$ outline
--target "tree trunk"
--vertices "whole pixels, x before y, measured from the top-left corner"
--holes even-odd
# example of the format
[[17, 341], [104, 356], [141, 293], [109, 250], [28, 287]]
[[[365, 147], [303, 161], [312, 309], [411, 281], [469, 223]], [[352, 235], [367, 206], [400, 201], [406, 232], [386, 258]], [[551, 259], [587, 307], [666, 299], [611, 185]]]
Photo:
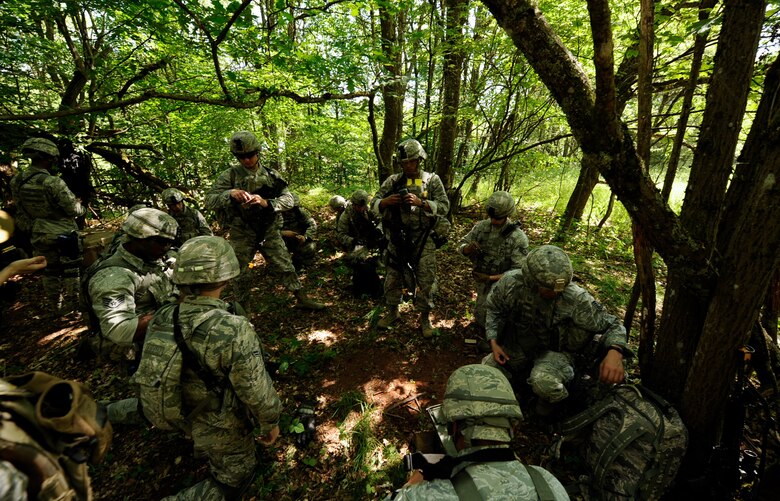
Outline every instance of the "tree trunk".
[[382, 93], [384, 105], [384, 121], [381, 139], [379, 144], [378, 169], [378, 180], [380, 184], [387, 177], [394, 172], [392, 162], [395, 146], [400, 136], [399, 132], [402, 126], [403, 114], [404, 82], [402, 73], [401, 60], [402, 55], [401, 40], [397, 26], [398, 14], [388, 9], [388, 4], [381, 4], [380, 9], [380, 20], [382, 39], [382, 50], [386, 61], [384, 65], [386, 82], [382, 87]]

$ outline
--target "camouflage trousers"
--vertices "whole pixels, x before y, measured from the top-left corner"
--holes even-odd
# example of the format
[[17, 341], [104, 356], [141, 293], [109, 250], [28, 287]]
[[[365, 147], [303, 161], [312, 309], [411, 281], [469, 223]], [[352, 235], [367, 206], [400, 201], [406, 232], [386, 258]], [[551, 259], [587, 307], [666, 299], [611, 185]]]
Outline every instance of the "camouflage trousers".
[[295, 268], [299, 269], [303, 266], [311, 266], [314, 262], [317, 251], [317, 247], [314, 241], [309, 240], [302, 244], [298, 242], [295, 238], [283, 238], [287, 249], [291, 256], [292, 261]]
[[301, 289], [301, 284], [292, 262], [291, 256], [286, 247], [282, 238], [278, 227], [273, 227], [268, 230], [265, 240], [256, 244], [255, 233], [249, 229], [231, 228], [230, 237], [230, 243], [236, 255], [242, 272], [233, 282], [236, 293], [236, 299], [243, 304], [248, 304], [251, 293], [252, 272], [247, 265], [253, 260], [255, 253], [259, 251], [267, 263], [269, 272], [278, 277], [285, 288], [294, 292]]
[[57, 242], [57, 234], [43, 234], [39, 233], [32, 236], [33, 256], [44, 256], [47, 261], [47, 266], [43, 271], [43, 277], [42, 281], [50, 313], [55, 314], [65, 314], [78, 309], [79, 303], [79, 280], [81, 256], [75, 259], [61, 255]]
[[145, 422], [139, 406], [139, 402], [137, 398], [130, 398], [117, 401], [106, 404], [106, 409], [109, 421], [113, 424], [120, 424], [139, 425]]
[[[565, 353], [547, 350], [533, 360], [533, 365], [530, 371], [530, 375], [526, 381], [537, 396], [547, 402], [554, 403], [562, 401], [569, 395], [566, 385], [574, 379], [574, 371], [571, 356]], [[511, 383], [518, 384], [517, 377], [526, 372], [528, 368], [528, 359], [521, 351], [502, 346], [502, 348], [509, 358], [508, 362], [502, 365], [497, 362], [491, 353], [484, 358], [482, 363], [500, 369]]]
[[476, 323], [484, 329], [486, 320], [486, 301], [489, 294], [496, 282], [477, 282], [476, 286], [477, 296], [474, 312], [473, 311]]
[[[436, 291], [436, 268], [435, 245], [431, 238], [427, 238], [416, 271], [416, 284], [415, 307], [421, 311], [430, 311], [433, 307], [433, 297]], [[391, 307], [397, 307], [401, 302], [404, 285], [410, 290], [414, 285], [415, 278], [409, 270], [398, 270], [403, 266], [398, 266], [393, 256], [401, 256], [391, 242], [385, 254], [386, 274], [384, 285], [384, 295], [386, 304]]]

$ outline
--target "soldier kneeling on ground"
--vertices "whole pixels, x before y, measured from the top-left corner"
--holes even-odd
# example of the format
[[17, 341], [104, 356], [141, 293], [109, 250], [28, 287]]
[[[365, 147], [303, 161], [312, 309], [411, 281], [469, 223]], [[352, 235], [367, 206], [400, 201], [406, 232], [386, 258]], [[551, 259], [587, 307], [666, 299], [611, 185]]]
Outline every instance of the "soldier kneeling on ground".
[[365, 190], [359, 189], [352, 194], [342, 216], [338, 219], [337, 230], [338, 243], [347, 254], [344, 260], [353, 272], [352, 281], [353, 291], [356, 296], [366, 294], [376, 298], [380, 298], [383, 292], [382, 282], [377, 271], [379, 258], [386, 245], [380, 222], [369, 209], [369, 195]]
[[435, 463], [419, 452], [405, 457], [405, 464], [411, 472], [408, 482], [387, 499], [404, 500], [482, 500], [499, 499], [528, 500], [569, 500], [566, 490], [550, 472], [538, 466], [527, 466], [518, 461], [510, 447], [513, 431], [513, 422], [522, 419], [522, 413], [509, 382], [497, 368], [476, 364], [461, 367], [455, 370], [448, 380], [443, 404], [428, 409], [440, 441], [442, 457]]

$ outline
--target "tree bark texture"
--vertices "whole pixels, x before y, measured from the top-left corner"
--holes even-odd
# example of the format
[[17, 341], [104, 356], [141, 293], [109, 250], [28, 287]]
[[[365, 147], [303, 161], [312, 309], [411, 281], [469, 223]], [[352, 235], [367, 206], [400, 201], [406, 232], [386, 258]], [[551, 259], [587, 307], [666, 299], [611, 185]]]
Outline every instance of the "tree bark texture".
[[380, 184], [387, 177], [394, 172], [392, 160], [403, 119], [403, 102], [405, 85], [402, 73], [401, 60], [402, 52], [398, 32], [397, 13], [388, 9], [388, 5], [384, 4], [380, 8], [380, 20], [382, 39], [382, 50], [387, 62], [384, 65], [386, 82], [382, 87], [382, 92], [384, 107], [384, 123], [379, 147], [378, 168], [378, 180]]

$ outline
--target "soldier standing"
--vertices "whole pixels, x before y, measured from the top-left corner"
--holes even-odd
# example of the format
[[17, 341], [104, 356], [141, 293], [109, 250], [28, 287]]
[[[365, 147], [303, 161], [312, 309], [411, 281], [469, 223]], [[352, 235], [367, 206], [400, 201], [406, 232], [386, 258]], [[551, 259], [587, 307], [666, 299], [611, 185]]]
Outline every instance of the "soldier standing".
[[54, 142], [41, 138], [30, 138], [22, 145], [22, 153], [31, 159], [30, 168], [12, 178], [11, 185], [13, 197], [18, 208], [16, 222], [21, 230], [30, 234], [34, 256], [45, 256], [48, 265], [44, 271], [43, 284], [53, 312], [57, 314], [66, 314], [77, 309], [78, 303], [79, 266], [81, 261], [81, 248], [75, 218], [83, 214], [84, 209], [62, 179], [50, 173], [57, 164], [59, 152]]
[[209, 236], [213, 235], [212, 231], [201, 212], [197, 208], [191, 207], [184, 202], [184, 195], [181, 191], [174, 188], [168, 188], [162, 192], [161, 198], [167, 207], [169, 213], [176, 221], [178, 225], [178, 233], [174, 245], [175, 247], [179, 247], [188, 240], [196, 236]]
[[518, 223], [508, 219], [516, 207], [511, 195], [504, 191], [497, 191], [489, 197], [486, 205], [489, 218], [478, 222], [459, 244], [459, 251], [471, 260], [473, 267], [472, 275], [477, 283], [477, 297], [474, 314], [477, 325], [483, 330], [485, 326], [485, 301], [494, 284], [509, 270], [518, 268], [528, 252], [528, 239]]
[[531, 251], [520, 268], [506, 272], [493, 289], [486, 303], [486, 334], [493, 352], [483, 362], [489, 365], [506, 369], [516, 384], [525, 380], [530, 369], [530, 376], [527, 380], [540, 403], [536, 410], [541, 414], [550, 414], [553, 405], [569, 396], [566, 385], [574, 379], [575, 359], [586, 351], [599, 334], [599, 378], [604, 384], [620, 383], [624, 378], [623, 357], [629, 353], [626, 342], [626, 332], [620, 320], [607, 312], [587, 291], [572, 282], [573, 270], [569, 258], [563, 250], [551, 245], [544, 245]]
[[309, 212], [301, 206], [301, 202], [299, 197], [296, 193], [292, 193], [294, 201], [294, 208], [281, 212], [283, 220], [281, 234], [287, 249], [291, 256], [293, 264], [296, 270], [300, 270], [304, 266], [312, 266], [317, 252], [317, 247], [315, 239], [317, 231], [317, 223]]
[[448, 456], [438, 462], [437, 466], [447, 464], [448, 468], [417, 469], [412, 472], [407, 483], [389, 499], [431, 501], [467, 499], [472, 500], [511, 499], [521, 501], [535, 501], [539, 499], [562, 501], [570, 499], [566, 490], [552, 474], [541, 467], [524, 465], [516, 459], [510, 445], [513, 434], [513, 423], [523, 418], [521, 410], [509, 383], [498, 369], [477, 364], [459, 367], [449, 377], [443, 402], [432, 414], [434, 425]]
[[[251, 482], [257, 465], [255, 454], [255, 440], [267, 446], [274, 443], [279, 434], [278, 422], [281, 404], [264, 364], [259, 338], [248, 319], [229, 312], [229, 304], [219, 298], [229, 281], [240, 274], [240, 265], [229, 243], [220, 237], [202, 236], [188, 240], [181, 248], [174, 267], [173, 280], [182, 290], [182, 303], [167, 305], [156, 312], [149, 328], [150, 339], [158, 332], [169, 332], [178, 324], [185, 349], [189, 350], [199, 367], [183, 365], [181, 379], [183, 414], [188, 416], [191, 426], [190, 432], [196, 451], [207, 455], [210, 471], [209, 478], [166, 499], [189, 500], [216, 499], [238, 499]], [[145, 371], [159, 369], [158, 378], [164, 368], [147, 365], [142, 358], [137, 377], [146, 376]], [[260, 430], [257, 438], [252, 434], [255, 426]]]
[[246, 304], [250, 297], [250, 279], [247, 267], [257, 251], [261, 253], [272, 272], [281, 276], [282, 284], [296, 296], [298, 307], [315, 310], [323, 309], [324, 305], [310, 298], [302, 288], [300, 281], [281, 236], [281, 219], [276, 213], [293, 208], [294, 201], [285, 181], [277, 171], [260, 165], [259, 157], [261, 146], [253, 132], [241, 131], [233, 134], [230, 140], [230, 147], [239, 164], [221, 173], [207, 194], [206, 207], [217, 212], [230, 231], [230, 241], [242, 270], [242, 274], [235, 282], [237, 300]]
[[383, 230], [389, 243], [385, 256], [387, 271], [384, 286], [384, 294], [388, 310], [377, 326], [388, 329], [399, 317], [399, 307], [402, 297], [402, 288], [405, 282], [408, 289], [415, 293], [415, 306], [419, 310], [421, 331], [424, 337], [431, 337], [434, 332], [430, 318], [436, 281], [435, 244], [430, 236], [438, 220], [446, 215], [449, 208], [449, 201], [441, 179], [434, 173], [423, 171], [420, 167], [421, 162], [428, 156], [418, 141], [410, 139], [398, 144], [398, 159], [404, 171], [390, 176], [383, 182], [372, 203], [372, 210], [382, 218]]

